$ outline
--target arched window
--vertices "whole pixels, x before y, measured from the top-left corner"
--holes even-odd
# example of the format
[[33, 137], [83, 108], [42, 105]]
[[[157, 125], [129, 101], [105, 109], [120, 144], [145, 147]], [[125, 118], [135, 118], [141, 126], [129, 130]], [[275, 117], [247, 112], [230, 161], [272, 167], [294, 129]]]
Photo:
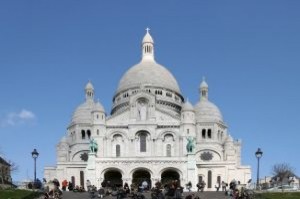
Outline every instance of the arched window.
[[82, 139], [85, 139], [85, 131], [83, 130], [81, 131]]
[[146, 137], [147, 137], [146, 133], [142, 132], [141, 134], [140, 132], [140, 152], [146, 152]]
[[207, 135], [210, 140], [211, 138], [211, 129], [208, 129], [208, 135]]
[[89, 130], [87, 130], [87, 135], [89, 140], [91, 137], [91, 131]]
[[210, 169], [208, 172], [208, 179], [207, 180], [208, 184], [208, 188], [212, 188], [212, 172]]
[[166, 151], [167, 157], [171, 157], [171, 144], [167, 144], [166, 149]]
[[99, 135], [99, 129], [97, 129], [97, 135]]
[[120, 157], [120, 145], [118, 143], [116, 146], [116, 157]]
[[206, 130], [204, 129], [202, 129], [202, 138], [205, 139], [206, 135]]

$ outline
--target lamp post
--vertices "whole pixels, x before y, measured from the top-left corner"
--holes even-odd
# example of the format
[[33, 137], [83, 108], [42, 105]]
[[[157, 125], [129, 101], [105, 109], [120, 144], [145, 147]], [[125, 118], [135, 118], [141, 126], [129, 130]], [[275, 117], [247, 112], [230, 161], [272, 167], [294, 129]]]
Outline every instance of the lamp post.
[[257, 177], [256, 188], [258, 191], [259, 187], [259, 168], [260, 158], [262, 157], [263, 153], [259, 147], [255, 153], [255, 155], [257, 159]]
[[32, 153], [31, 153], [34, 160], [34, 184], [36, 181], [36, 159], [38, 158], [39, 154], [35, 148]]

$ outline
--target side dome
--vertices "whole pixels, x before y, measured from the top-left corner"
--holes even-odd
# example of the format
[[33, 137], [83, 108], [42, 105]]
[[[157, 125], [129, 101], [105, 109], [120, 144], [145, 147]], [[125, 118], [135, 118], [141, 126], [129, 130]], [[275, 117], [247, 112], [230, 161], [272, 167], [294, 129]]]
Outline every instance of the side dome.
[[208, 100], [208, 85], [205, 80], [204, 77], [200, 85], [200, 91], [199, 89], [200, 95], [200, 100], [195, 106], [196, 121], [199, 122], [223, 122], [223, 118], [221, 113], [218, 107], [214, 104]]
[[187, 100], [183, 105], [182, 107], [182, 111], [194, 111], [194, 108], [191, 103]]
[[164, 67], [158, 64], [154, 61], [142, 60], [140, 63], [130, 68], [123, 76], [120, 81], [117, 89], [117, 93], [132, 88], [139, 87], [142, 85], [147, 85], [155, 87], [163, 88], [168, 89], [180, 94], [180, 90], [177, 82], [173, 75]]
[[211, 102], [207, 100], [201, 100], [195, 105], [195, 109], [196, 121], [201, 122], [223, 122], [223, 118], [221, 113], [219, 109], [216, 105]]
[[104, 108], [100, 102], [98, 101], [94, 104], [93, 111], [93, 112], [97, 112], [95, 111], [100, 112], [105, 112]]
[[71, 123], [91, 123], [92, 121], [92, 115], [91, 113], [94, 109], [94, 102], [90, 101], [87, 101], [77, 107], [73, 114], [72, 118]]

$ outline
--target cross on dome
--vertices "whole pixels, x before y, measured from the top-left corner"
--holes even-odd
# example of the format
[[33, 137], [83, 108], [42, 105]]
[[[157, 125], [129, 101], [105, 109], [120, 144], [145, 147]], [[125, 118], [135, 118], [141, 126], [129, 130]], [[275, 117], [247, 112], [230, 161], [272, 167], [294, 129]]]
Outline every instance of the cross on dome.
[[150, 30], [151, 29], [147, 27], [146, 30], [148, 34]]

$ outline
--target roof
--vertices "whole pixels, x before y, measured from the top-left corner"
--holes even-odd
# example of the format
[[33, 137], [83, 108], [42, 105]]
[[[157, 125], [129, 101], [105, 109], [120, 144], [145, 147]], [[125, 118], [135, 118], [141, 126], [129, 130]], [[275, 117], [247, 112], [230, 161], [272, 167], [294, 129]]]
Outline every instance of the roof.
[[0, 157], [0, 164], [5, 164], [3, 165], [11, 166], [4, 158]]

